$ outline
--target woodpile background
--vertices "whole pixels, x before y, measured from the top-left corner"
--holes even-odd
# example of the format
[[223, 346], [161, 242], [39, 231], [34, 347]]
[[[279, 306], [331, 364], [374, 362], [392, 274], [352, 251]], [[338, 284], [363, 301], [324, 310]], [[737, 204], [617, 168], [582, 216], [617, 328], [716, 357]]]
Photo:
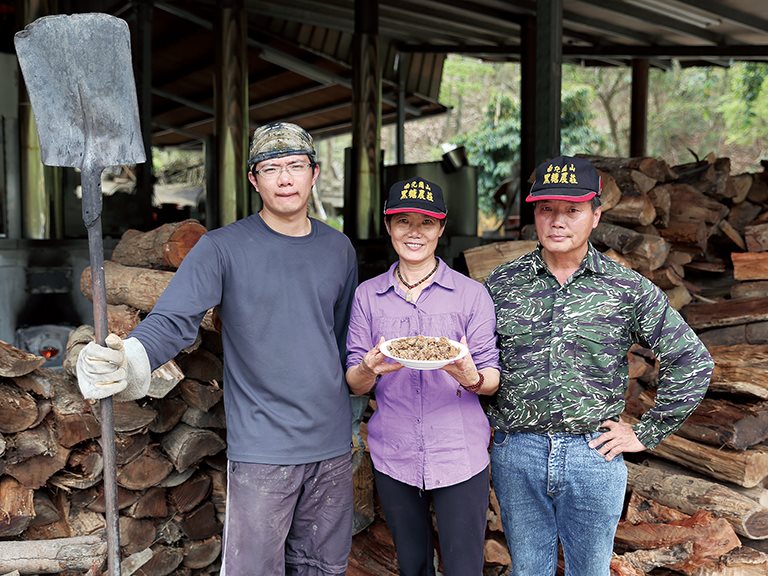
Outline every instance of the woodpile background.
[[[768, 173], [731, 175], [728, 159], [713, 158], [673, 168], [654, 158], [591, 158], [602, 172], [604, 219], [591, 238], [599, 248], [657, 283], [704, 341], [717, 363], [708, 396], [683, 428], [652, 452], [631, 456], [626, 510], [618, 529], [612, 575], [675, 574], [710, 576], [768, 574], [768, 349]], [[197, 342], [154, 373], [149, 397], [136, 402], [115, 403], [121, 541], [124, 574], [189, 576], [218, 573], [226, 495], [225, 427], [222, 400], [222, 355], [215, 310], [205, 316]], [[0, 573], [100, 574], [107, 547], [102, 538], [104, 512], [98, 405], [82, 400], [73, 377], [76, 354], [93, 336], [89, 327], [81, 327], [71, 334], [63, 372], [44, 368], [42, 359], [0, 342]], [[127, 232], [105, 265], [110, 330], [124, 337], [150, 311], [188, 250], [205, 230], [196, 221], [185, 221], [145, 233]], [[397, 569], [394, 546], [379, 509], [372, 524], [354, 537], [349, 576], [395, 576]], [[625, 419], [638, 418], [653, 401], [659, 366], [650, 351], [637, 347], [630, 352], [630, 381]], [[535, 247], [535, 232], [524, 230], [521, 240], [494, 243], [464, 251], [470, 275], [482, 282], [492, 268]], [[498, 504], [492, 492], [485, 551], [487, 576], [504, 574], [511, 562], [503, 537]], [[369, 506], [374, 496], [369, 468], [356, 475], [356, 506]], [[90, 281], [88, 269], [81, 280], [82, 291], [89, 296]]]

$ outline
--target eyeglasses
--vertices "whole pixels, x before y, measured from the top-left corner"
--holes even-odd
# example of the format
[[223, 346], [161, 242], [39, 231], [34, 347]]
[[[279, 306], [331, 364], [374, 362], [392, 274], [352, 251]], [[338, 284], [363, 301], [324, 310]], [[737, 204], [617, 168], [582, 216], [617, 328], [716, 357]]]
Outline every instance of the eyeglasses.
[[270, 165], [258, 170], [253, 170], [253, 175], [260, 175], [267, 179], [274, 179], [278, 177], [285, 171], [289, 174], [295, 176], [303, 175], [309, 167], [313, 167], [313, 163], [300, 163], [296, 162], [283, 166]]

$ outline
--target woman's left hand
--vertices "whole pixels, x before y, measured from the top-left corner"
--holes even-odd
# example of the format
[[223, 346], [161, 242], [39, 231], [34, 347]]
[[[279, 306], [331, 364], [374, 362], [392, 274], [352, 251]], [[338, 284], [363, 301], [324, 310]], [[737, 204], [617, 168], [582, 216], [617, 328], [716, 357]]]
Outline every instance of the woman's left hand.
[[[455, 361], [448, 364], [441, 369], [449, 374], [463, 387], [468, 387], [476, 384], [479, 380], [479, 375], [478, 370], [475, 365], [470, 352], [468, 352], [465, 356]], [[466, 336], [462, 336], [460, 342], [466, 346], [467, 344]]]

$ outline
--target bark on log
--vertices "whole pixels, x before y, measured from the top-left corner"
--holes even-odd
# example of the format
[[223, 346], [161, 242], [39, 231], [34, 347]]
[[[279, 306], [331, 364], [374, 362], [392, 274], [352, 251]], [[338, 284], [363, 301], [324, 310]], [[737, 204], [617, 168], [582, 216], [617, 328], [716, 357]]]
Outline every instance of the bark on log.
[[[174, 275], [174, 272], [124, 266], [111, 261], [104, 261], [106, 299], [107, 303], [113, 305], [126, 305], [145, 313], [150, 312]], [[207, 311], [201, 323], [201, 328], [210, 331], [221, 331], [215, 309]], [[91, 299], [91, 276], [90, 267], [86, 267], [81, 275], [80, 284], [81, 291], [87, 298]]]
[[622, 171], [635, 170], [654, 180], [663, 182], [677, 178], [677, 174], [670, 167], [665, 160], [657, 158], [644, 156], [632, 157], [610, 157], [591, 155], [579, 155], [577, 156], [586, 158], [599, 170], [603, 170], [610, 173], [617, 173]]
[[732, 527], [723, 519], [715, 518], [710, 512], [698, 511], [689, 518], [665, 523], [643, 523], [634, 525], [627, 522], [619, 522], [616, 534], [615, 541], [618, 546], [628, 548], [632, 550], [662, 548], [690, 543], [694, 546], [690, 555], [666, 566], [674, 570], [690, 575], [697, 569], [712, 563], [722, 555], [740, 546], [741, 544]]
[[[153, 308], [157, 300], [175, 274], [172, 272], [125, 266], [109, 261], [104, 261], [106, 299], [108, 304], [118, 305], [123, 304], [147, 313]], [[91, 274], [90, 267], [86, 267], [81, 276], [80, 286], [82, 293], [91, 300]]]
[[644, 576], [656, 568], [664, 567], [689, 557], [693, 551], [693, 543], [686, 543], [677, 545], [649, 550], [639, 550], [612, 557], [610, 566], [611, 576]]
[[763, 399], [768, 399], [768, 345], [732, 345], [728, 346], [710, 346], [708, 349], [715, 362], [715, 366], [710, 384], [710, 390], [714, 392], [723, 392], [735, 394], [748, 394]]
[[767, 298], [768, 298], [768, 281], [752, 281], [750, 282], [738, 282], [733, 284], [730, 291], [731, 299]]
[[700, 510], [705, 510], [728, 521], [738, 534], [757, 540], [768, 538], [768, 510], [751, 499], [736, 492], [718, 483], [683, 475], [669, 474], [657, 469], [641, 466], [628, 462], [628, 487], [642, 496], [690, 515]]
[[[754, 487], [761, 483], [768, 475], [768, 450], [759, 448], [742, 451], [733, 451], [725, 449], [717, 449], [685, 439], [672, 433], [653, 450], [653, 454], [683, 465], [689, 468], [703, 473], [713, 478], [723, 480], [746, 487]], [[632, 424], [636, 423], [637, 419], [625, 413], [626, 420]]]
[[127, 230], [113, 250], [111, 257], [112, 261], [125, 266], [130, 266], [171, 270], [177, 269], [186, 255], [198, 241], [208, 231], [196, 220], [191, 219], [180, 222], [164, 224], [152, 230], [145, 232], [134, 230]]
[[768, 320], [768, 298], [755, 298], [753, 299], [731, 300], [712, 303], [693, 303], [685, 307], [681, 312], [689, 326], [695, 330], [714, 327], [727, 326], [752, 322]]
[[768, 344], [768, 321], [764, 321], [710, 329], [699, 332], [699, 336], [702, 341], [709, 348], [713, 346], [723, 346], [732, 345], [751, 344], [755, 345]]
[[[736, 450], [745, 450], [768, 439], [768, 402], [749, 403], [743, 402], [737, 403], [706, 397], [676, 433], [684, 438], [714, 446], [724, 446]], [[654, 405], [654, 399], [650, 393], [644, 392], [637, 397], [636, 401], [643, 413]], [[640, 414], [632, 414], [638, 418]]]
[[122, 338], [126, 338], [131, 331], [140, 323], [140, 315], [139, 310], [129, 306], [120, 304], [122, 305], [107, 305], [107, 315], [108, 329], [110, 333], [114, 333]]
[[46, 574], [77, 571], [83, 573], [93, 567], [102, 565], [106, 558], [107, 544], [100, 536], [87, 535], [68, 538], [22, 542], [0, 542], [0, 571], [5, 572], [16, 570], [23, 574]]
[[723, 556], [713, 565], [707, 566], [703, 566], [693, 571], [692, 576], [765, 576], [768, 572], [768, 554], [744, 546], [736, 549]]

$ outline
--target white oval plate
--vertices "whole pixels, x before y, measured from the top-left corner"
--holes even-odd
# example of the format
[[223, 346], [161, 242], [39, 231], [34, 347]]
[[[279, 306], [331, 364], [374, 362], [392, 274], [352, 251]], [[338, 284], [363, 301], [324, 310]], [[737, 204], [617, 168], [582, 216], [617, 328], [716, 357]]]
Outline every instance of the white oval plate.
[[[461, 350], [458, 355], [452, 358], [445, 360], [422, 360], [424, 361], [404, 359], [393, 356], [389, 351], [389, 345], [394, 341], [402, 339], [402, 337], [388, 340], [384, 342], [380, 345], [381, 352], [387, 357], [399, 363], [408, 368], [419, 370], [434, 370], [439, 369], [448, 364], [465, 356], [468, 352], [467, 346], [455, 340], [448, 339], [449, 343]], [[437, 337], [428, 337], [432, 339]]]

